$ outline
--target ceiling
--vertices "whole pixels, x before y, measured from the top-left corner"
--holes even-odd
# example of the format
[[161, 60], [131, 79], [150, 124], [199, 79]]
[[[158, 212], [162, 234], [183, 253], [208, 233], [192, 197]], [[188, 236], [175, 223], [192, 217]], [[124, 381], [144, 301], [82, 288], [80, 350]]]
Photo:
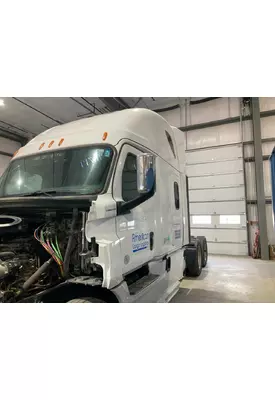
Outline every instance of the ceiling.
[[78, 119], [127, 108], [140, 107], [160, 111], [164, 108], [170, 107], [178, 104], [185, 98], [173, 97], [138, 97], [102, 97], [98, 98], [86, 97], [17, 97], [2, 98], [0, 100], [0, 137], [10, 138], [19, 141], [23, 144], [36, 135], [51, 127]]

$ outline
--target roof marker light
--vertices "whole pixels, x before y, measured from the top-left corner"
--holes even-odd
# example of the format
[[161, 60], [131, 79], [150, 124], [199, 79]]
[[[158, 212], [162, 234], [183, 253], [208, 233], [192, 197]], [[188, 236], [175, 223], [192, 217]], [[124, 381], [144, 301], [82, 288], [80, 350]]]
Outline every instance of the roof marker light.
[[49, 148], [54, 144], [54, 140], [53, 140], [49, 143], [48, 148]]
[[58, 146], [61, 146], [64, 141], [64, 137], [63, 139], [62, 137], [58, 144]]
[[108, 133], [106, 132], [104, 132], [102, 139], [104, 141], [107, 139], [108, 135]]
[[40, 150], [44, 147], [45, 143], [44, 141], [39, 147], [39, 151]]

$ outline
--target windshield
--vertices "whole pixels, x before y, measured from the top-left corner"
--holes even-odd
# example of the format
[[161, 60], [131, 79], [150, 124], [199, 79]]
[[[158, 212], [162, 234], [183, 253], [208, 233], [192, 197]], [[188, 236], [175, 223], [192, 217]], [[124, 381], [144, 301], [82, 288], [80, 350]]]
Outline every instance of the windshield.
[[34, 192], [42, 192], [52, 191], [55, 195], [76, 194], [97, 194], [102, 192], [107, 178], [113, 156], [113, 148], [106, 146], [95, 146], [97, 147], [74, 148], [57, 151], [38, 154], [12, 161], [0, 180], [0, 197], [29, 195]]

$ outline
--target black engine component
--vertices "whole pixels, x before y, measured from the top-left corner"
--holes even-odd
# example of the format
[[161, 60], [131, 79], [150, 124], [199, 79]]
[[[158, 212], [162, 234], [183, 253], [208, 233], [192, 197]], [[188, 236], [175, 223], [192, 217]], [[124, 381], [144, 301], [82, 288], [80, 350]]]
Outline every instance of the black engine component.
[[[22, 217], [12, 216], [0, 216], [0, 301], [14, 301], [24, 287], [24, 295], [28, 295], [29, 290], [33, 293], [40, 291], [54, 284], [60, 280], [60, 276], [58, 272], [58, 267], [56, 263], [51, 262], [49, 268], [43, 269], [41, 275], [36, 272], [41, 271], [41, 267], [49, 258], [49, 254], [34, 236], [35, 229], [44, 224], [47, 224], [49, 229], [52, 222], [52, 215], [34, 213], [31, 215], [26, 215]], [[62, 237], [63, 241], [66, 235], [65, 230], [66, 230], [64, 220], [55, 224], [63, 231]], [[29, 279], [33, 276], [39, 279]], [[30, 286], [28, 282], [32, 282]]]
[[0, 302], [16, 302], [48, 289], [71, 277], [82, 276], [86, 275], [99, 277], [103, 276], [102, 266], [92, 263], [91, 258], [98, 256], [98, 246], [94, 237], [88, 244], [85, 234], [86, 212], [81, 213], [76, 209], [64, 212], [58, 211], [49, 213], [44, 210], [26, 210], [22, 209], [13, 216], [2, 216], [2, 227], [0, 215]]

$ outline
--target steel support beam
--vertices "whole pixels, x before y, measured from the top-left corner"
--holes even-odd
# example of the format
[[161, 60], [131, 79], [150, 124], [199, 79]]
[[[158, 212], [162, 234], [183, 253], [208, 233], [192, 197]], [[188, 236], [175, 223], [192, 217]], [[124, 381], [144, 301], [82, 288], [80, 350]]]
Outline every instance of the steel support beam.
[[251, 100], [251, 109], [253, 130], [254, 146], [255, 164], [256, 186], [257, 205], [259, 226], [260, 235], [261, 257], [264, 260], [269, 260], [269, 252], [267, 230], [266, 212], [264, 182], [263, 164], [263, 160], [261, 140], [261, 123], [260, 118], [261, 118], [259, 102], [259, 98], [253, 97]]
[[[257, 200], [247, 200], [247, 204], [252, 205], [257, 205]], [[267, 205], [271, 205], [272, 203], [272, 199], [270, 199], [266, 198], [265, 200], [265, 204]]]
[[[187, 131], [196, 130], [219, 126], [227, 124], [236, 123], [240, 122], [240, 117], [238, 116], [236, 117], [232, 117], [224, 119], [217, 120], [204, 123], [202, 123], [178, 128], [183, 131]], [[275, 116], [275, 110], [268, 110], [270, 111], [265, 111], [260, 113], [260, 117], [263, 118], [268, 117]], [[241, 118], [243, 122], [244, 121], [251, 120], [251, 116], [245, 116]]]
[[[254, 156], [252, 157], [246, 157], [244, 158], [244, 162], [255, 162], [255, 158]], [[268, 161], [270, 159], [270, 155], [263, 155], [262, 158], [263, 161]]]
[[112, 111], [118, 111], [124, 109], [129, 109], [130, 107], [122, 98], [116, 97], [107, 97], [101, 98], [99, 97], [100, 100]]
[[13, 154], [3, 151], [0, 151], [0, 155], [6, 156], [9, 157], [13, 157]]

